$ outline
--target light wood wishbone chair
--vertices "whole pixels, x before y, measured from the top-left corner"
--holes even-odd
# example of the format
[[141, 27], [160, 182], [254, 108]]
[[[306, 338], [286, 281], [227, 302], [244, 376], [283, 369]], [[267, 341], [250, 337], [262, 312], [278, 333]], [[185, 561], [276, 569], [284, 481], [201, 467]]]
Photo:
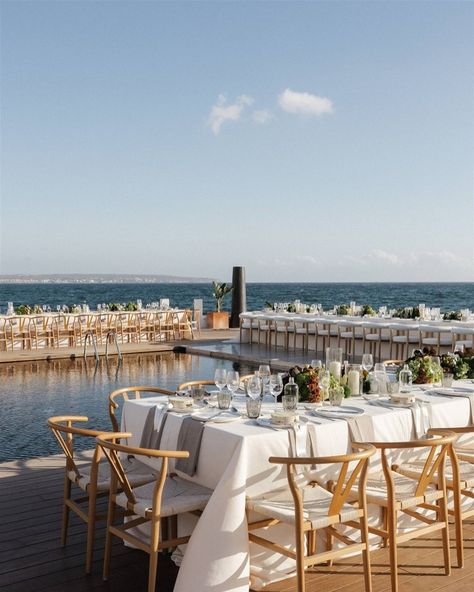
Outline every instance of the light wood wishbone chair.
[[[64, 484], [61, 542], [62, 547], [66, 545], [70, 509], [87, 525], [86, 573], [90, 573], [92, 565], [95, 528], [96, 520], [105, 519], [105, 515], [98, 514], [96, 510], [96, 502], [98, 498], [108, 494], [110, 481], [110, 473], [107, 462], [101, 462], [101, 455], [100, 448], [96, 445], [91, 462], [87, 464], [78, 464], [74, 449], [74, 440], [79, 437], [94, 438], [103, 433], [102, 431], [75, 426], [74, 423], [83, 423], [88, 421], [87, 416], [56, 416], [48, 419], [47, 424], [56, 438], [66, 458]], [[138, 484], [143, 484], [156, 479], [155, 471], [130, 457], [124, 462], [129, 481]], [[72, 484], [78, 486], [85, 494], [73, 499], [71, 495]], [[88, 503], [84, 510], [80, 504]]]
[[[382, 471], [369, 473], [367, 481], [367, 503], [380, 506], [382, 513], [382, 525], [378, 528], [369, 525], [369, 531], [381, 537], [389, 547], [392, 592], [398, 592], [398, 567], [397, 552], [398, 544], [440, 530], [442, 534], [445, 574], [449, 575], [451, 571], [449, 539], [449, 531], [445, 471], [445, 463], [449, 448], [457, 437], [454, 433], [447, 431], [439, 437], [401, 442], [373, 442], [372, 444], [380, 451]], [[415, 479], [399, 473], [397, 464], [392, 464], [387, 456], [388, 451], [396, 451], [400, 454], [415, 453], [425, 454], [420, 472]], [[398, 518], [402, 512], [425, 526], [417, 526], [408, 532], [400, 533], [398, 527]], [[432, 511], [431, 517], [421, 513], [421, 509]]]
[[[269, 462], [285, 465], [289, 487], [266, 494], [261, 497], [247, 499], [249, 541], [296, 560], [298, 592], [305, 592], [305, 567], [327, 562], [355, 552], [361, 552], [363, 557], [365, 588], [366, 592], [372, 591], [371, 578], [370, 553], [368, 539], [367, 510], [365, 488], [369, 459], [377, 450], [370, 444], [354, 443], [353, 447], [360, 451], [343, 455], [320, 457], [270, 457]], [[331, 491], [297, 472], [296, 467], [303, 465], [327, 465], [340, 464], [339, 475]], [[284, 522], [295, 527], [296, 552], [252, 532], [257, 529], [274, 526]], [[360, 542], [355, 541], [335, 527], [344, 524], [361, 530]], [[316, 533], [319, 529], [326, 531], [327, 543], [326, 551], [316, 553]], [[356, 486], [357, 507], [351, 505], [348, 501], [354, 486]], [[346, 544], [343, 548], [332, 549], [332, 537]], [[254, 512], [266, 518], [251, 522], [249, 512]], [[305, 555], [305, 541], [307, 550]]]
[[120, 431], [120, 427], [116, 416], [116, 412], [120, 406], [118, 399], [121, 399], [122, 403], [131, 399], [140, 399], [142, 394], [147, 393], [166, 395], [175, 395], [174, 391], [160, 387], [146, 386], [132, 386], [130, 387], [125, 387], [115, 390], [109, 394], [109, 400], [108, 407], [113, 431], [116, 432]]
[[[461, 569], [464, 565], [463, 521], [474, 516], [474, 425], [465, 427], [433, 428], [428, 430], [428, 435], [443, 435], [447, 432], [455, 433], [458, 437], [472, 435], [473, 439], [468, 443], [458, 441], [448, 446], [448, 462], [446, 468], [446, 489], [452, 493], [452, 500], [448, 506], [448, 514], [454, 516], [456, 539], [457, 566]], [[402, 462], [394, 465], [393, 469], [399, 473], [412, 478], [418, 479], [423, 468], [423, 461], [414, 461], [412, 462]], [[473, 500], [472, 503], [463, 507], [461, 503], [463, 497]], [[433, 476], [434, 483], [437, 476]]]
[[[211, 495], [212, 491], [193, 482], [185, 480], [174, 474], [168, 475], [168, 464], [170, 459], [188, 458], [188, 451], [169, 451], [138, 448], [119, 444], [118, 440], [130, 438], [131, 433], [101, 434], [97, 439], [97, 444], [109, 462], [112, 474], [109, 500], [103, 578], [108, 579], [111, 555], [112, 536], [116, 536], [149, 554], [149, 569], [148, 592], [155, 592], [159, 550], [165, 549], [187, 543], [190, 536], [177, 537], [177, 515], [185, 513], [200, 514], [205, 507]], [[161, 467], [154, 482], [136, 488], [129, 480], [123, 465], [123, 458], [131, 455], [136, 458], [161, 459]], [[152, 528], [148, 542], [128, 531], [144, 523], [149, 523]], [[167, 538], [168, 528], [162, 528], [162, 519], [172, 519], [171, 538]], [[120, 517], [127, 516], [134, 518], [124, 523], [114, 524], [117, 510], [120, 510]], [[163, 535], [160, 540], [160, 530]]]

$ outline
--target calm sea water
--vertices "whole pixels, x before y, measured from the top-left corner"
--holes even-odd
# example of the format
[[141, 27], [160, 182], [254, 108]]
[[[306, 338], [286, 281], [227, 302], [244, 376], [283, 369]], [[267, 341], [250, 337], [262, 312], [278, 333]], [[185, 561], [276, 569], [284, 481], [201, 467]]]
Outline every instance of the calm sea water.
[[[306, 303], [320, 303], [326, 308], [330, 308], [334, 305], [355, 301], [360, 304], [371, 304], [374, 308], [385, 305], [390, 308], [409, 306], [424, 303], [430, 307], [440, 307], [444, 310], [452, 310], [466, 308], [474, 309], [474, 282], [468, 283], [274, 283], [247, 283], [247, 310], [263, 309], [265, 302], [286, 302], [298, 299]], [[95, 308], [98, 303], [125, 302], [141, 299], [143, 303], [157, 301], [161, 298], [169, 298], [172, 306], [185, 307], [192, 307], [194, 298], [203, 298], [205, 311], [213, 310], [214, 306], [210, 284], [55, 284], [0, 284], [0, 312], [5, 312], [7, 302], [12, 301], [15, 306], [21, 304], [33, 304], [50, 305], [53, 309], [58, 305], [80, 304], [87, 302], [91, 308]], [[224, 308], [230, 309], [231, 299], [229, 294]]]
[[[61, 360], [0, 364], [0, 462], [17, 459], [60, 453], [59, 446], [47, 427], [47, 418], [56, 415], [85, 415], [89, 417], [91, 428], [111, 430], [107, 401], [109, 393], [118, 388], [131, 385], [153, 385], [175, 390], [181, 382], [196, 379], [213, 379], [215, 368], [233, 369], [233, 362], [208, 357], [185, 354], [163, 353], [162, 354], [125, 355], [120, 365], [115, 357], [108, 361], [103, 359], [96, 365], [93, 359]], [[91, 440], [79, 438], [77, 449], [91, 448]], [[252, 371], [248, 366], [236, 367], [243, 375]]]

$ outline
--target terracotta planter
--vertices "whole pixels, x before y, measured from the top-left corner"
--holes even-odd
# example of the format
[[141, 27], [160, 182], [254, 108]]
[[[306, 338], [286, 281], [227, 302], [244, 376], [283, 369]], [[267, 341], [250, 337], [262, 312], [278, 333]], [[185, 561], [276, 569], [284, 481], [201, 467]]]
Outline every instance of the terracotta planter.
[[211, 329], [229, 329], [229, 312], [209, 312], [206, 316], [207, 327]]

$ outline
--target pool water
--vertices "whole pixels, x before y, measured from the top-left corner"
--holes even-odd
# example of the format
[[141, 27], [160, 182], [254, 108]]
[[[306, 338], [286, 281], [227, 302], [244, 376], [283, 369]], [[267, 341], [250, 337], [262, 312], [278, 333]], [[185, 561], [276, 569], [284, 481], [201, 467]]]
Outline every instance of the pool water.
[[[93, 359], [63, 360], [0, 364], [0, 462], [60, 453], [59, 445], [46, 425], [47, 418], [54, 415], [86, 415], [89, 419], [88, 427], [111, 430], [108, 412], [108, 396], [111, 391], [125, 386], [140, 385], [158, 386], [174, 390], [183, 381], [199, 379], [213, 379], [215, 368], [233, 369], [233, 362], [209, 357], [166, 352], [159, 354], [125, 355], [120, 365], [116, 358], [101, 359], [97, 365]], [[77, 439], [77, 449], [91, 448], [91, 439]], [[238, 368], [242, 374], [250, 372], [249, 368]]]

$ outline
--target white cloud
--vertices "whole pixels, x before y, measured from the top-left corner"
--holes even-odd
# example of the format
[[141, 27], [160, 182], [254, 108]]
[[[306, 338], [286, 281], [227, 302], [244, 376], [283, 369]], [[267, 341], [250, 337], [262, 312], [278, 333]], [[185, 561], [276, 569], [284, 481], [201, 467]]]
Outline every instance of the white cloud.
[[253, 98], [247, 95], [242, 95], [238, 96], [233, 104], [227, 104], [227, 97], [223, 94], [219, 94], [217, 102], [212, 108], [208, 120], [208, 124], [211, 128], [213, 133], [217, 136], [219, 133], [223, 124], [227, 121], [238, 121], [241, 117], [243, 110], [254, 102]]
[[320, 261], [316, 258], [312, 256], [308, 255], [298, 255], [297, 257], [296, 255], [296, 260], [300, 262], [312, 265], [319, 265]]
[[311, 116], [320, 116], [324, 114], [329, 114], [333, 112], [333, 102], [328, 98], [319, 96], [305, 92], [297, 92], [287, 88], [279, 95], [278, 100], [279, 106], [286, 112]]
[[401, 265], [402, 261], [398, 255], [379, 249], [375, 249], [370, 252], [370, 257], [376, 260], [382, 261], [386, 263], [389, 263], [393, 265]]
[[269, 122], [273, 117], [273, 115], [268, 110], [264, 109], [262, 110], [256, 110], [252, 113], [252, 117], [253, 121], [257, 124], [265, 124]]

